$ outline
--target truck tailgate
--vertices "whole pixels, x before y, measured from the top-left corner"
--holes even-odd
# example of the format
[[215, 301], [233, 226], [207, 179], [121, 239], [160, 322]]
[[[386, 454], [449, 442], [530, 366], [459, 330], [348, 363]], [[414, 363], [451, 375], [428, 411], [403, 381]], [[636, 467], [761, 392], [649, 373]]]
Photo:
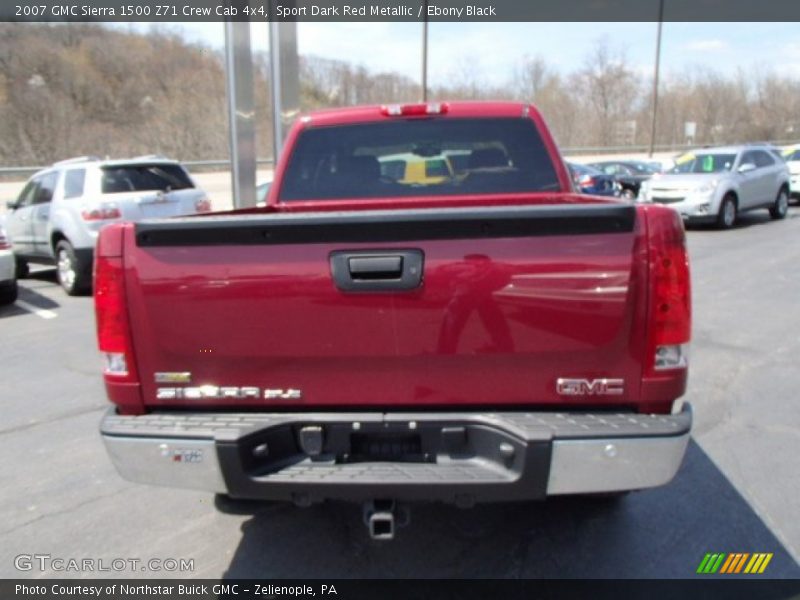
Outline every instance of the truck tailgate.
[[[126, 284], [135, 353], [144, 402], [150, 407], [192, 405], [258, 407], [369, 407], [373, 408], [548, 405], [630, 405], [638, 400], [645, 340], [647, 251], [635, 207], [615, 204], [540, 206], [229, 216], [141, 222], [125, 240]], [[590, 384], [580, 395], [566, 397], [558, 379], [586, 380]], [[612, 390], [594, 384], [604, 379], [616, 380]]]

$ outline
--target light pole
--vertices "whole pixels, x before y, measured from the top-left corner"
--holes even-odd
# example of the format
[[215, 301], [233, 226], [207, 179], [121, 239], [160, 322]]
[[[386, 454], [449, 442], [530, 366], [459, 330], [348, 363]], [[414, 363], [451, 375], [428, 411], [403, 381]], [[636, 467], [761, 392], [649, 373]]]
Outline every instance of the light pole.
[[424, 10], [422, 29], [422, 53], [421, 76], [422, 99], [423, 103], [427, 101], [427, 65], [428, 43], [428, 27], [427, 10], [428, 2], [427, 0], [423, 0], [423, 12]]
[[229, 134], [233, 201], [235, 208], [256, 206], [255, 187], [256, 163], [253, 73], [249, 22], [229, 21], [224, 22], [225, 46], [226, 92], [228, 100]]
[[664, 8], [664, 0], [659, 0], [659, 10], [657, 30], [657, 37], [653, 87], [653, 105], [651, 127], [651, 133], [649, 151], [649, 157], [652, 158], [655, 144], [657, 119], [658, 99], [659, 73], [660, 69], [660, 58], [662, 31]]
[[277, 164], [282, 146], [284, 132], [282, 114], [283, 110], [282, 101], [282, 85], [280, 34], [280, 24], [277, 20], [270, 21], [269, 40], [270, 64], [270, 76], [272, 96], [273, 112], [272, 116], [273, 120], [273, 156], [274, 164]]

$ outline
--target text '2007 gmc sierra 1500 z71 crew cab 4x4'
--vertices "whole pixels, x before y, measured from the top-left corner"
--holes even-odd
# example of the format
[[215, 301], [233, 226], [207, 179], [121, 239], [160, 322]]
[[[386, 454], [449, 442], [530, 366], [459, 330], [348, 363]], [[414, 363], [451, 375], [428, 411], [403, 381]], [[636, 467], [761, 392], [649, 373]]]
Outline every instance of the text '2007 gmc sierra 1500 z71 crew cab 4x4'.
[[[96, 252], [96, 314], [107, 392], [113, 406], [101, 424], [102, 439], [121, 476], [133, 481], [214, 491], [239, 499], [287, 500], [303, 505], [328, 499], [413, 501], [434, 500], [467, 506], [477, 502], [540, 499], [550, 495], [621, 492], [665, 484], [677, 473], [689, 438], [691, 411], [675, 402], [685, 392], [690, 331], [690, 277], [680, 214], [659, 205], [635, 205], [576, 193], [552, 137], [535, 107], [517, 103], [445, 103], [348, 108], [314, 113], [295, 122], [278, 165], [265, 207], [199, 216], [110, 225], [101, 232]], [[369, 518], [375, 536], [392, 536], [392, 513], [378, 511]]]

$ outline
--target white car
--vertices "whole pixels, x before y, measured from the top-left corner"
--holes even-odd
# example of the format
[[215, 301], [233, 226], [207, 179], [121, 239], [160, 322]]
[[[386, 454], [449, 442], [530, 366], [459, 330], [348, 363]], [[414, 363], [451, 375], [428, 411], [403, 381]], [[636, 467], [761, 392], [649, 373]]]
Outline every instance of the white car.
[[102, 160], [92, 157], [84, 157], [62, 161], [35, 174], [27, 183], [16, 200], [8, 203], [7, 228], [12, 240], [17, 263], [17, 278], [26, 276], [28, 262], [56, 265], [59, 283], [70, 296], [85, 293], [91, 289], [93, 252], [99, 230], [109, 223], [176, 216], [211, 211], [211, 205], [206, 193], [198, 188], [180, 163], [156, 155], [122, 160]]
[[786, 162], [789, 169], [791, 181], [791, 194], [793, 198], [800, 199], [800, 145], [795, 145], [787, 148], [782, 151], [783, 158]]
[[759, 209], [768, 209], [773, 219], [783, 219], [787, 215], [790, 185], [790, 176], [786, 165], [773, 147], [759, 144], [697, 149], [687, 153], [676, 159], [675, 167], [664, 173], [656, 174], [641, 186], [638, 200], [669, 205], [681, 214], [685, 221], [715, 223], [724, 230], [733, 226], [739, 213]]
[[15, 275], [15, 261], [10, 241], [6, 233], [3, 222], [0, 220], [0, 305], [10, 304], [16, 301], [18, 292], [17, 283]]
[[256, 207], [265, 207], [268, 193], [272, 184], [272, 180], [259, 183], [256, 187]]

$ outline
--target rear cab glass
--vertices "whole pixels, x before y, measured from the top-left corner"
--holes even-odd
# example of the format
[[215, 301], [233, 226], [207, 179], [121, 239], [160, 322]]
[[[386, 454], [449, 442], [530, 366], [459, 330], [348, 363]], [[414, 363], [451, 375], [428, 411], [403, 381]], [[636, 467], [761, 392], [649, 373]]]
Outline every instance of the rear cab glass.
[[530, 193], [559, 190], [560, 185], [550, 157], [534, 123], [526, 118], [444, 118], [362, 123], [305, 129], [300, 135], [290, 157], [279, 195], [280, 201], [461, 195], [495, 193]]
[[451, 170], [449, 166], [447, 158], [441, 158], [439, 159], [427, 160], [425, 163], [425, 171], [426, 177], [447, 177], [451, 175]]
[[193, 184], [187, 173], [180, 165], [166, 163], [111, 165], [102, 167], [101, 193], [106, 194], [151, 191], [160, 191], [165, 192], [193, 188]]

